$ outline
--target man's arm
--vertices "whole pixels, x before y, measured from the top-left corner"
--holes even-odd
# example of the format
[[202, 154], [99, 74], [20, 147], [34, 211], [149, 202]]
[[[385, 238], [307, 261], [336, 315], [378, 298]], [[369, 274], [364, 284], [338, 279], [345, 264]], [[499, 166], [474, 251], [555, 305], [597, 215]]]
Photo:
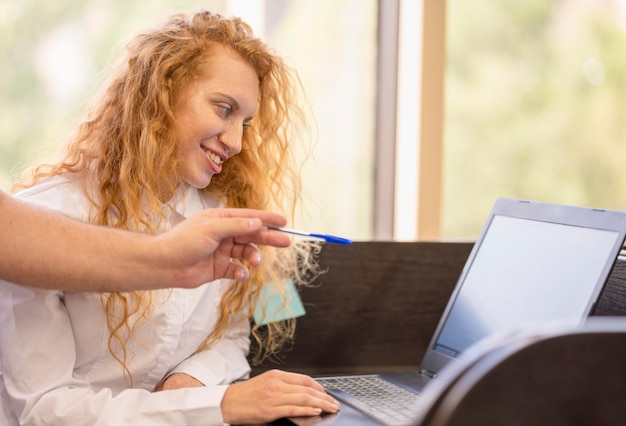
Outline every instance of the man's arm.
[[0, 191], [0, 278], [25, 285], [71, 291], [127, 291], [173, 287], [192, 288], [212, 280], [225, 277], [242, 280], [247, 277], [247, 269], [231, 259], [245, 259], [256, 267], [260, 261], [259, 251], [253, 244], [272, 245], [278, 247], [288, 247], [290, 238], [280, 233], [266, 230], [264, 225], [285, 226], [285, 217], [275, 213], [244, 209], [219, 209], [207, 210], [183, 222], [164, 234], [153, 236], [83, 223], [33, 205]]

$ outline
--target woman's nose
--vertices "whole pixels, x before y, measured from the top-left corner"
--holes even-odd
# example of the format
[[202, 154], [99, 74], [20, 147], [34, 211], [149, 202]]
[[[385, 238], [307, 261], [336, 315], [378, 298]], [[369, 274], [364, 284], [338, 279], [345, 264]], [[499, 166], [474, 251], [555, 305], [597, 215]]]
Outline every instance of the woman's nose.
[[220, 142], [224, 145], [228, 152], [228, 155], [231, 156], [238, 154], [242, 149], [243, 125], [238, 125], [234, 124], [229, 124], [227, 128], [220, 134]]

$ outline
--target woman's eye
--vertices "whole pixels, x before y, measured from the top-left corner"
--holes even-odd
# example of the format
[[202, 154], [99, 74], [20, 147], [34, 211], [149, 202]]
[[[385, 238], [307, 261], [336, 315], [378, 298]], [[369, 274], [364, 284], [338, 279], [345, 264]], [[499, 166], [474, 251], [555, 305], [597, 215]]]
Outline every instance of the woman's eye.
[[221, 113], [221, 114], [224, 118], [228, 118], [232, 112], [232, 108], [229, 106], [220, 106], [218, 107]]

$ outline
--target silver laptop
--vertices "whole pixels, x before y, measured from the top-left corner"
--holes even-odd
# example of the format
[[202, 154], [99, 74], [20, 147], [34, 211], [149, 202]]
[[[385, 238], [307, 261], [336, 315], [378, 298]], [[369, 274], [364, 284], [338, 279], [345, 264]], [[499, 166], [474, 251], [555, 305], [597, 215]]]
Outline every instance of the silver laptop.
[[495, 334], [554, 321], [579, 323], [592, 313], [603, 287], [623, 245], [626, 234], [626, 212], [588, 208], [503, 198], [497, 200], [471, 252], [420, 365], [422, 371], [324, 377], [317, 378], [327, 391], [342, 403], [340, 413], [312, 418], [280, 419], [279, 424], [314, 425], [409, 425], [420, 410], [420, 392], [449, 363], [454, 363], [470, 347], [484, 338]]

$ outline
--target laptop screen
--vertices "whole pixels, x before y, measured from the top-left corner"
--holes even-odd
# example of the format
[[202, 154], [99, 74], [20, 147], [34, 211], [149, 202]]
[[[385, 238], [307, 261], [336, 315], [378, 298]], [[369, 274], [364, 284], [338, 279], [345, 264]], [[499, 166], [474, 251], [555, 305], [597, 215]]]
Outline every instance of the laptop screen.
[[469, 268], [433, 347], [435, 351], [450, 357], [456, 357], [474, 343], [489, 335], [531, 325], [557, 320], [570, 320], [578, 321], [586, 316], [593, 293], [620, 236], [619, 232], [504, 216], [494, 214]]

